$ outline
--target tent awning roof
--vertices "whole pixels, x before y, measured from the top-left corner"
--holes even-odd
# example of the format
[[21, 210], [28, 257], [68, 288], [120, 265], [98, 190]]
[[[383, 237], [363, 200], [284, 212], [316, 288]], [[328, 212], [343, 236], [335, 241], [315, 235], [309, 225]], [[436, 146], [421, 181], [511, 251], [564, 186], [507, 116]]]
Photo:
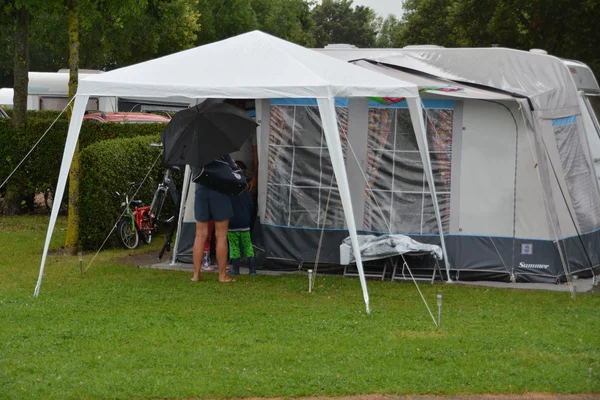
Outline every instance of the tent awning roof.
[[549, 55], [505, 48], [412, 48], [403, 49], [314, 49], [319, 53], [328, 55], [344, 61], [366, 59], [411, 69], [432, 75], [439, 78], [482, 85], [528, 97], [537, 110], [578, 109], [577, 88], [569, 70], [563, 61], [556, 57]]
[[376, 61], [418, 70], [441, 78], [483, 85], [525, 96], [529, 99], [537, 110], [554, 110], [572, 108], [578, 109], [577, 89], [567, 67], [557, 58], [552, 56], [516, 50], [500, 48], [471, 48], [469, 49], [444, 49], [407, 51], [373, 59]]
[[450, 92], [438, 91], [433, 91], [428, 93], [438, 96], [458, 98], [464, 98], [490, 100], [513, 100], [514, 98], [510, 95], [473, 87], [465, 84], [460, 84], [450, 80], [439, 79], [403, 71], [387, 66], [362, 60], [353, 62], [355, 65], [377, 72], [384, 74], [391, 77], [415, 83], [419, 88], [430, 87], [446, 87], [451, 86], [460, 88], [463, 90]]
[[363, 69], [272, 36], [259, 31], [254, 31], [221, 41], [183, 51], [156, 59], [85, 78], [80, 81], [78, 95], [96, 95], [164, 98], [177, 96], [191, 99], [202, 98], [272, 98], [276, 97], [301, 98], [357, 97], [374, 96], [418, 97], [416, 85]]

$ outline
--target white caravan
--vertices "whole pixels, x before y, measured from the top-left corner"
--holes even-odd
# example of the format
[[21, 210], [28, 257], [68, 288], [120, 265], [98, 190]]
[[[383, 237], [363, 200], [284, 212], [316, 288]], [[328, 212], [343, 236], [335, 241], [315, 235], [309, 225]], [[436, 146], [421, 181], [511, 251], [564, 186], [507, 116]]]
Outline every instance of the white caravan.
[[[57, 72], [29, 72], [27, 110], [63, 110], [68, 102], [68, 91], [69, 69], [62, 69]], [[134, 112], [157, 111], [177, 111], [188, 107], [187, 99], [174, 98], [170, 99], [162, 99], [108, 96], [93, 96], [89, 98], [86, 110], [111, 112], [120, 111]], [[13, 88], [1, 88], [0, 93], [0, 105], [12, 107], [14, 92]], [[103, 73], [103, 71], [81, 69], [79, 73], [79, 80], [85, 79], [86, 77]]]

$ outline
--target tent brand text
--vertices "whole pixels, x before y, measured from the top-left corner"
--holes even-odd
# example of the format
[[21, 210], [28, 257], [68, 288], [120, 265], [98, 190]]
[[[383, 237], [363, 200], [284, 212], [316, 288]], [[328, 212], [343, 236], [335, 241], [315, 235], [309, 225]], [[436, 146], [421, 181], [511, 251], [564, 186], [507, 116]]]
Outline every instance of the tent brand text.
[[544, 264], [529, 264], [524, 262], [520, 262], [519, 266], [520, 268], [535, 269], [547, 269], [551, 266]]

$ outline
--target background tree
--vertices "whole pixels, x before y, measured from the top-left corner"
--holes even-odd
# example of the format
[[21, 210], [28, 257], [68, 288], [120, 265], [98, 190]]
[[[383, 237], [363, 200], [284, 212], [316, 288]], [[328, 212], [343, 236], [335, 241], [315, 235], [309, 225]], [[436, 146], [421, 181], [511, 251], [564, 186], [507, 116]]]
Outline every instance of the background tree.
[[[79, 246], [79, 178], [80, 174], [79, 153], [79, 142], [77, 142], [69, 173], [69, 192], [68, 221], [65, 248], [72, 254], [76, 254]], [[77, 92], [78, 82], [79, 60], [79, 4], [78, 0], [68, 0], [67, 18], [68, 24], [69, 62], [69, 73], [68, 96], [70, 102]], [[72, 111], [72, 103], [67, 109], [68, 120], [71, 121]]]
[[218, 1], [206, 0], [200, 0], [198, 7], [200, 14], [200, 21], [201, 29], [198, 35], [197, 45], [201, 45], [230, 37], [256, 29], [257, 29], [257, 18], [252, 6], [252, 0], [222, 0]]
[[198, 21], [199, 17], [197, 0], [174, 0], [170, 1], [150, 0], [145, 1], [133, 0], [106, 0], [99, 2], [87, 0], [85, 8], [81, 13], [81, 27], [85, 33], [82, 37], [81, 46], [83, 50], [81, 54], [81, 65], [87, 68], [108, 70], [145, 61], [154, 58], [189, 48], [194, 47], [200, 27]]
[[[12, 47], [13, 51], [7, 51], [5, 56], [0, 57], [0, 66], [9, 64], [8, 60], [12, 57], [13, 63], [12, 67], [14, 92], [12, 121], [15, 129], [21, 129], [25, 127], [27, 120], [27, 110], [28, 76], [30, 64], [29, 54], [30, 40], [30, 25], [37, 15], [52, 11], [62, 0], [4, 0], [0, 5], [0, 23], [3, 27], [0, 31], [0, 40], [7, 44], [6, 50]], [[12, 33], [9, 27], [12, 20]], [[0, 76], [7, 76], [4, 72]], [[8, 53], [14, 56], [9, 58]], [[12, 41], [13, 46], [9, 46]]]
[[444, 46], [465, 46], [472, 47], [498, 45], [506, 47], [528, 50], [532, 48], [541, 48], [558, 57], [577, 59], [591, 66], [597, 76], [600, 70], [600, 29], [597, 29], [597, 17], [600, 13], [600, 0], [584, 0], [576, 2], [570, 0], [407, 0], [405, 5], [403, 41], [407, 44], [436, 44]]
[[[12, 47], [9, 42], [5, 41], [8, 46], [4, 61], [5, 65], [12, 61], [13, 83], [14, 90], [13, 107], [14, 111], [12, 121], [15, 129], [21, 129], [25, 127], [27, 120], [27, 98], [28, 82], [29, 60], [29, 27], [31, 16], [30, 11], [30, 7], [35, 7], [37, 1], [17, 0], [9, 0], [3, 2], [0, 6], [0, 20], [4, 26], [3, 31], [3, 37], [12, 39]], [[8, 27], [12, 25], [12, 29]]]
[[314, 47], [314, 39], [311, 34], [314, 24], [311, 16], [311, 12], [309, 3], [303, 0], [252, 0], [252, 7], [256, 16], [258, 29], [265, 32], [286, 40], [305, 46], [310, 47]]
[[323, 0], [322, 3], [314, 7], [312, 11], [312, 16], [314, 24], [313, 33], [316, 47], [323, 47], [328, 44], [339, 43], [351, 44], [363, 48], [374, 47], [377, 34], [376, 29], [376, 14], [370, 7], [360, 6], [353, 7], [352, 0]]
[[453, 27], [447, 22], [447, 20], [452, 11], [455, 0], [407, 0], [404, 4], [404, 8], [405, 12], [403, 18], [404, 28], [402, 36], [402, 41], [406, 44], [434, 44], [448, 47], [455, 46], [456, 42], [453, 31]]
[[28, 8], [24, 5], [15, 5], [14, 13], [15, 17], [15, 41], [14, 62], [14, 81], [13, 118], [12, 118], [14, 129], [21, 129], [25, 127], [27, 120], [28, 71], [29, 71], [29, 26], [30, 14]]
[[[108, 70], [136, 63], [189, 48], [194, 46], [200, 26], [197, 6], [198, 0], [174, 0], [168, 1], [150, 0], [145, 4], [132, 0], [126, 0], [123, 11], [98, 1], [79, 0], [79, 29], [80, 45], [79, 49], [80, 69], [91, 69]], [[30, 50], [31, 70], [40, 71], [56, 71], [67, 67], [69, 57], [67, 7], [63, 4], [58, 12], [37, 13], [30, 26]], [[2, 67], [2, 54], [0, 54], [0, 70]]]
[[[194, 10], [197, 1], [177, 0], [167, 2], [156, 0], [105, 0], [101, 1], [85, 0], [68, 0], [68, 31], [70, 79], [69, 84], [69, 100], [76, 94], [78, 82], [79, 58], [79, 16], [79, 6], [82, 5], [84, 28], [102, 33], [99, 40], [111, 46], [104, 46], [102, 53], [92, 53], [96, 58], [90, 57], [99, 65], [116, 67], [125, 62], [133, 63], [170, 53], [181, 47], [191, 47], [196, 39], [198, 12]], [[71, 166], [69, 177], [69, 208], [67, 234], [65, 249], [73, 254], [77, 252], [79, 241], [79, 145], [77, 144]], [[102, 29], [96, 30], [97, 25]]]
[[0, 48], [6, 50], [0, 52], [0, 87], [13, 87], [14, 77], [13, 78], [14, 56], [14, 28], [15, 30], [14, 18], [9, 10], [8, 3], [0, 3]]
[[395, 15], [391, 14], [384, 19], [380, 17], [378, 18], [377, 27], [377, 35], [375, 43], [375, 47], [382, 48], [396, 48], [403, 47], [404, 26], [398, 18]]

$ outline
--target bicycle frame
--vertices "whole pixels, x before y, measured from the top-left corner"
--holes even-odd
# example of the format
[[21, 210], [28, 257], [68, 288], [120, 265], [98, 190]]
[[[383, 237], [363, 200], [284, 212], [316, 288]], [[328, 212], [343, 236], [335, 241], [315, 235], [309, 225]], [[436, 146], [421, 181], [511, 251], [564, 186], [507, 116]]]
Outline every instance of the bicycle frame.
[[160, 182], [155, 192], [150, 208], [151, 211], [150, 214], [153, 219], [157, 220], [161, 212], [168, 193], [171, 197], [176, 207], [180, 206], [179, 205], [179, 195], [177, 191], [174, 183], [171, 176], [171, 169], [167, 169], [162, 182]]
[[[161, 259], [166, 251], [171, 251], [171, 245], [174, 233], [177, 228], [177, 224], [179, 212], [180, 200], [179, 194], [171, 177], [171, 169], [167, 169], [163, 180], [159, 185], [155, 193], [153, 204], [150, 214], [157, 219], [162, 209], [163, 204], [166, 199], [168, 192], [172, 199], [175, 207], [174, 215], [167, 219], [166, 221], [170, 226], [164, 245], [159, 253], [159, 259]], [[159, 200], [162, 204], [156, 204]]]
[[[132, 209], [131, 206], [128, 194], [125, 194], [125, 202], [120, 205], [125, 207], [125, 216], [131, 219], [132, 227], [131, 225], [132, 230], [137, 228], [141, 231], [151, 231], [153, 228], [153, 220], [152, 216], [150, 212], [150, 206], [144, 206], [136, 207]], [[149, 226], [144, 228], [142, 222], [146, 216], [149, 218]]]
[[[132, 217], [135, 223], [140, 231], [153, 231], [153, 220], [152, 216], [150, 212], [150, 206], [141, 206], [134, 209], [132, 213]], [[145, 227], [143, 226], [142, 222], [147, 215], [149, 221], [149, 225]]]
[[[151, 227], [154, 227], [154, 222], [158, 223], [160, 214], [167, 196], [170, 195], [175, 207], [174, 215], [164, 221], [170, 226], [165, 243], [159, 254], [159, 259], [161, 259], [165, 251], [170, 251], [172, 239], [177, 226], [176, 220], [178, 220], [180, 201], [180, 197], [172, 178], [172, 171], [178, 171], [179, 167], [166, 168], [163, 179], [158, 185], [153, 198], [148, 214], [152, 221]], [[152, 143], [151, 147], [162, 147], [162, 144], [158, 144]]]
[[125, 197], [125, 202], [121, 204], [122, 208], [124, 205], [125, 209], [125, 216], [126, 216], [131, 219], [132, 226], [131, 224], [131, 226], [132, 230], [136, 228], [136, 222], [131, 208], [128, 194], [126, 192]]

